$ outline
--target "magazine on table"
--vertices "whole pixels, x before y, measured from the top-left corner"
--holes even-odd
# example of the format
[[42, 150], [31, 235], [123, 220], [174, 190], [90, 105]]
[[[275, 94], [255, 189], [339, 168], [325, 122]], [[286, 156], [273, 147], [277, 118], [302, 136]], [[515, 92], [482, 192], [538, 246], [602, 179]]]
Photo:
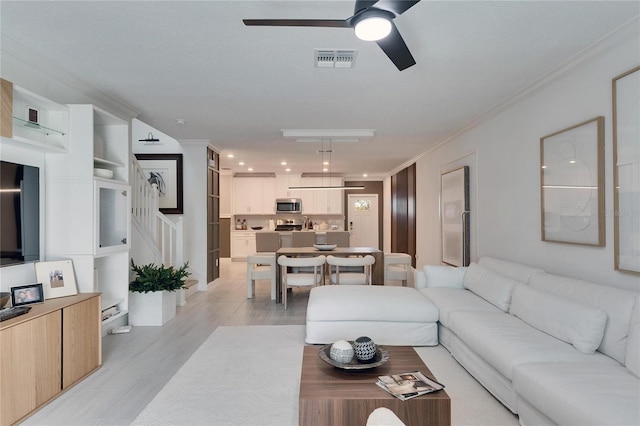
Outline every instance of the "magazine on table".
[[376, 384], [394, 396], [404, 401], [416, 397], [443, 389], [444, 385], [428, 378], [418, 371], [404, 373], [384, 376], [379, 376]]

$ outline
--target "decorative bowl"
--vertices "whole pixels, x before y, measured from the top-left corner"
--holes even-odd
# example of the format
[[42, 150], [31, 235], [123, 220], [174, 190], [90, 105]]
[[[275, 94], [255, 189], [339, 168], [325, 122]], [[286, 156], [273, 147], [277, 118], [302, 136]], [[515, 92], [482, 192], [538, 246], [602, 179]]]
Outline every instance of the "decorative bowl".
[[[341, 363], [331, 359], [330, 352], [332, 344], [321, 346], [318, 353], [320, 359], [337, 368], [348, 370], [362, 370], [375, 368], [386, 363], [390, 357], [389, 351], [382, 346], [376, 346], [376, 355], [370, 360], [365, 362], [357, 360], [355, 356], [349, 363]], [[349, 343], [354, 344], [350, 340]]]
[[251, 229], [254, 230], [261, 230], [264, 228], [261, 226], [252, 226]]
[[337, 246], [337, 244], [314, 244], [313, 247], [314, 247], [318, 250], [323, 251], [329, 251], [334, 250]]

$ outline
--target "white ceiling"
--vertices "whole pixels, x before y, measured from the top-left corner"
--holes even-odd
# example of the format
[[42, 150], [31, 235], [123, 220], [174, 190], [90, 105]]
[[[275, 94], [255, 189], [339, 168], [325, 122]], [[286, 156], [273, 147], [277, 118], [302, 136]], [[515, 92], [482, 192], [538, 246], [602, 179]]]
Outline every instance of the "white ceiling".
[[[281, 161], [287, 161], [294, 172], [320, 172], [320, 144], [296, 143], [283, 139], [281, 129], [376, 129], [375, 137], [365, 142], [332, 145], [332, 173], [343, 173], [355, 177], [367, 172], [372, 177], [385, 175], [563, 65], [585, 49], [639, 15], [639, 1], [422, 1], [394, 20], [418, 64], [400, 73], [375, 43], [359, 41], [349, 28], [244, 27], [242, 18], [311, 18], [342, 19], [353, 15], [354, 1], [87, 1], [1, 1], [0, 6], [2, 44], [23, 46], [28, 54], [42, 57], [139, 112], [139, 119], [177, 139], [207, 139], [223, 150], [223, 166], [237, 171], [282, 172]], [[313, 54], [316, 48], [358, 49], [358, 55], [354, 69], [314, 69]], [[176, 119], [186, 119], [186, 126], [177, 126]], [[236, 154], [233, 160], [226, 159], [226, 153]]]

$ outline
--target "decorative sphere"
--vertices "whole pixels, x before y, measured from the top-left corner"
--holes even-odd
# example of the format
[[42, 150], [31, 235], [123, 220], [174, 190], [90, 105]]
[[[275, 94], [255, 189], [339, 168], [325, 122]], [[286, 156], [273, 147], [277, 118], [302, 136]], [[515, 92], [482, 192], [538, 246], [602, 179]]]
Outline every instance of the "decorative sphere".
[[361, 336], [355, 340], [354, 345], [354, 350], [356, 358], [361, 361], [369, 361], [375, 357], [376, 351], [376, 346], [372, 339], [366, 336]]
[[348, 342], [344, 340], [338, 340], [331, 345], [330, 352], [330, 358], [338, 362], [343, 363], [349, 363], [353, 359], [354, 353], [354, 349], [352, 345]]

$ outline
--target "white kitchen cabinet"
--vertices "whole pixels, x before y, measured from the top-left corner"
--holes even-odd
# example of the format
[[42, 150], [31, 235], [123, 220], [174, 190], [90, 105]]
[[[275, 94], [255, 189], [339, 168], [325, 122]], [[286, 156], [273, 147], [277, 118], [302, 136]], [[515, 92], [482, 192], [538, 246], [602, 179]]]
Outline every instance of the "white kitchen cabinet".
[[[303, 214], [309, 215], [313, 214], [317, 215], [322, 214], [333, 214], [331, 215], [343, 214], [343, 191], [339, 190], [321, 189], [300, 191], [303, 202]], [[338, 186], [343, 184], [342, 178], [334, 177], [313, 177], [311, 178], [305, 177], [301, 179], [301, 186], [313, 186], [317, 187]]]
[[256, 252], [256, 243], [255, 232], [240, 232], [232, 231], [231, 240], [231, 254], [232, 260], [246, 260], [247, 256]]
[[276, 193], [276, 178], [263, 178], [241, 177], [233, 179], [234, 206], [233, 208], [234, 214], [248, 214], [252, 215], [263, 214], [274, 214]]
[[294, 186], [300, 186], [301, 175], [294, 175], [286, 174], [284, 175], [277, 175], [276, 180], [276, 198], [301, 198], [301, 191], [297, 190], [289, 190], [289, 187]]

